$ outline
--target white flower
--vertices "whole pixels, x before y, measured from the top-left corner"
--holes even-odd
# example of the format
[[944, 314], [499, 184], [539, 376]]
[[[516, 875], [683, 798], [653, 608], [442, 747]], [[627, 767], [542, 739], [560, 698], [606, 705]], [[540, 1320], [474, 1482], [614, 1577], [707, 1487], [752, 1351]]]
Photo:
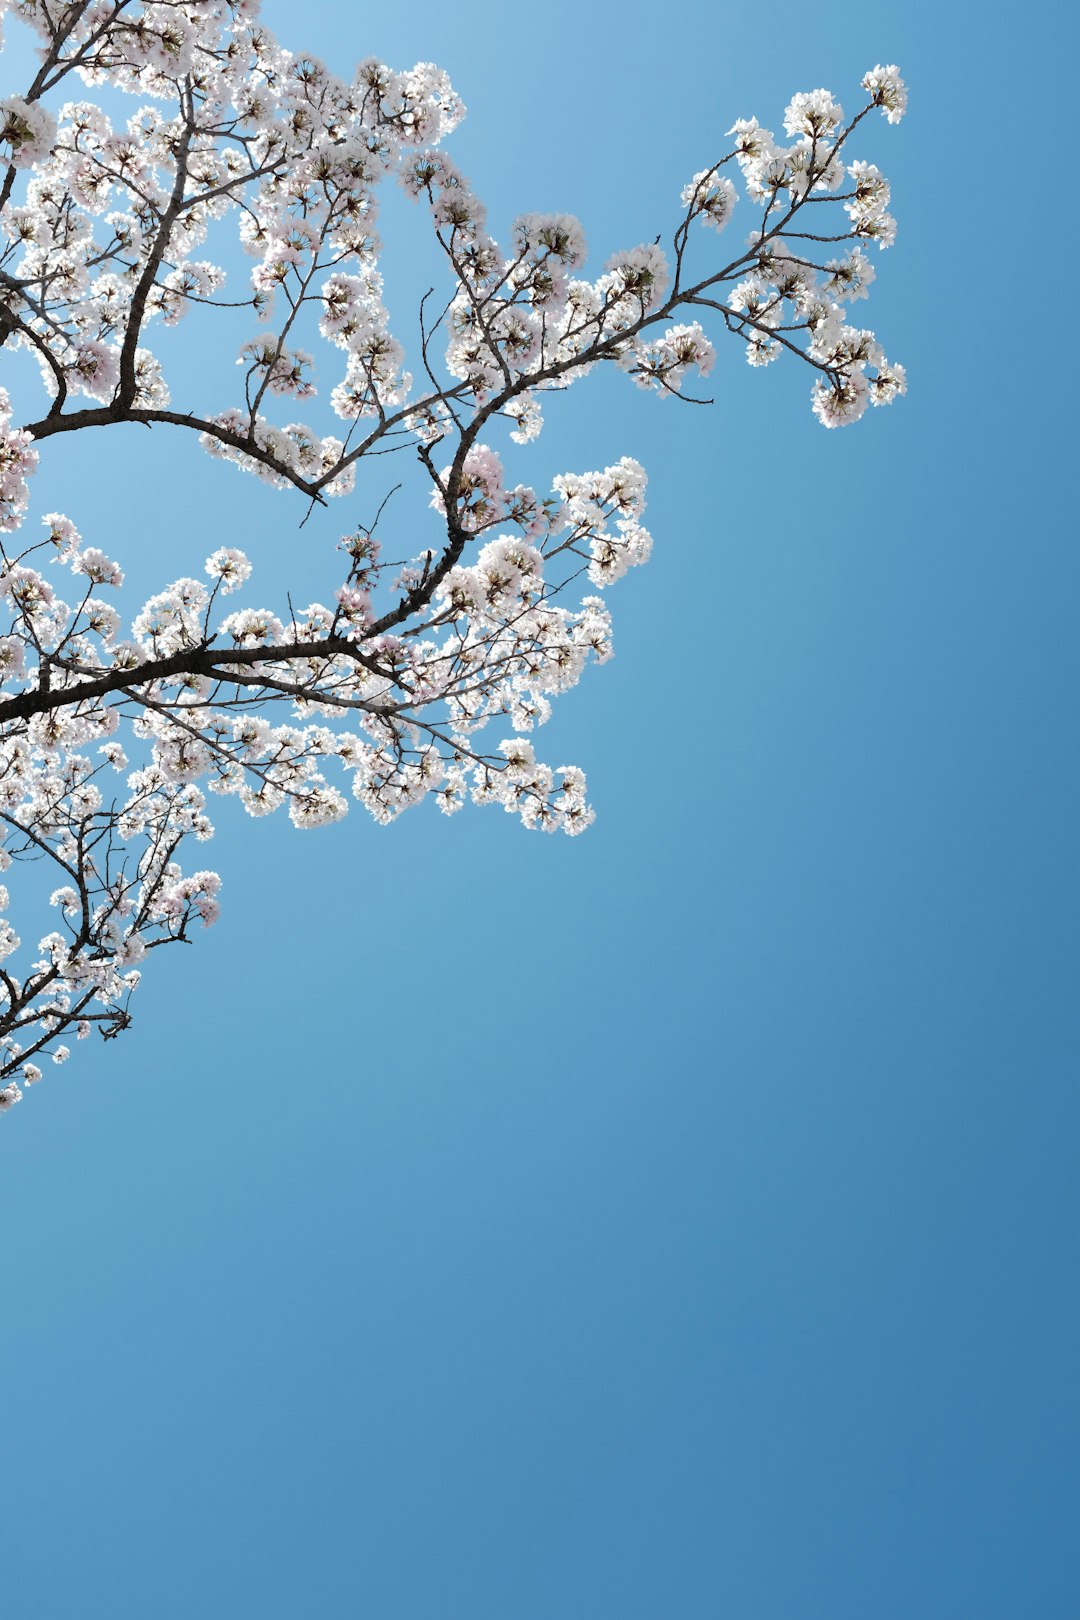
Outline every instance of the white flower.
[[899, 122], [907, 108], [908, 92], [896, 65], [883, 66], [879, 64], [865, 75], [861, 82], [863, 87], [870, 93], [872, 102], [881, 108], [888, 122], [895, 124]]
[[898, 364], [890, 365], [883, 361], [877, 374], [869, 381], [869, 391], [871, 403], [876, 406], [891, 403], [899, 396], [907, 393], [907, 383], [905, 367]]
[[555, 257], [569, 269], [578, 267], [586, 258], [586, 243], [583, 229], [578, 219], [566, 214], [526, 214], [518, 218], [513, 225], [519, 251]]
[[812, 404], [814, 413], [825, 427], [833, 428], [857, 421], [864, 413], [869, 402], [867, 379], [861, 371], [855, 371], [838, 384], [820, 382], [814, 385]]
[[220, 580], [223, 592], [229, 593], [239, 588], [251, 576], [252, 566], [246, 555], [236, 548], [220, 547], [206, 560], [205, 571], [209, 576]]
[[10, 96], [0, 101], [0, 145], [8, 145], [10, 152], [9, 161], [16, 167], [31, 167], [46, 158], [56, 138], [56, 123], [50, 112], [38, 102], [31, 103], [18, 96]]
[[723, 229], [728, 222], [737, 200], [737, 193], [733, 182], [725, 176], [718, 176], [715, 169], [699, 171], [681, 193], [682, 206], [692, 210], [706, 224], [718, 230]]
[[792, 136], [803, 135], [816, 139], [832, 135], [843, 121], [843, 109], [828, 91], [820, 89], [811, 92], [796, 94], [785, 111], [784, 126], [786, 133]]

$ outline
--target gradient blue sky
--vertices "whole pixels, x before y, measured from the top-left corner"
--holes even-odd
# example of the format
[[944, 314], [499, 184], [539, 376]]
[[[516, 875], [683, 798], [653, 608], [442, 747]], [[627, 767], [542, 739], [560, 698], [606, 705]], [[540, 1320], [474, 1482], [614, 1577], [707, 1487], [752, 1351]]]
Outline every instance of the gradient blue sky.
[[[1073, 390], [1052, 318], [1029, 301], [1063, 252], [1048, 169], [1066, 134], [1065, 44], [1049, 9], [875, 4], [713, 6], [695, 16], [601, 5], [273, 4], [264, 13], [286, 43], [348, 67], [362, 55], [446, 65], [471, 112], [450, 148], [488, 202], [496, 231], [524, 208], [579, 213], [598, 257], [671, 228], [680, 184], [713, 159], [732, 118], [752, 112], [776, 128], [790, 93], [824, 83], [850, 104], [866, 66], [897, 60], [912, 86], [911, 116], [897, 130], [875, 120], [858, 150], [892, 176], [900, 240], [880, 261], [869, 320], [910, 374], [909, 399], [833, 435], [812, 421], [804, 370], [752, 371], [721, 345], [712, 412], [656, 403], [615, 377], [556, 402], [519, 475], [537, 481], [633, 453], [648, 466], [655, 560], [612, 592], [618, 658], [558, 705], [544, 752], [585, 764], [600, 819], [585, 839], [543, 839], [494, 812], [411, 813], [387, 831], [362, 816], [314, 834], [225, 815], [211, 857], [225, 877], [223, 921], [191, 950], [157, 959], [129, 1037], [49, 1075], [0, 1131], [3, 1190], [0, 1602], [10, 1620], [295, 1620], [1071, 1620], [1080, 1610], [1075, 1554], [1077, 1176], [1075, 538], [1065, 425]], [[174, 438], [125, 432], [44, 449], [39, 501], [66, 510], [147, 589], [198, 566], [211, 543], [245, 544], [268, 588], [316, 576], [362, 501], [295, 529], [296, 507]], [[421, 229], [398, 204], [389, 296], [405, 313], [427, 274]]]

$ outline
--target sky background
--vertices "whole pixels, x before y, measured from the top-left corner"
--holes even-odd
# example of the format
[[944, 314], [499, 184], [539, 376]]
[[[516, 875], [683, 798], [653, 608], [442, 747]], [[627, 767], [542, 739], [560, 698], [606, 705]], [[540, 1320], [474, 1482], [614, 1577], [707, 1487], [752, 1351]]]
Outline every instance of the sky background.
[[[3, 1121], [0, 1603], [11, 1620], [191, 1620], [192, 1615], [417, 1620], [1068, 1620], [1080, 1610], [1075, 1554], [1077, 1168], [1075, 526], [1065, 424], [1073, 393], [1053, 318], [1029, 301], [1063, 250], [1045, 157], [1068, 147], [1061, 21], [1036, 8], [923, 5], [718, 5], [680, 14], [553, 0], [546, 8], [274, 1], [263, 12], [284, 42], [347, 72], [364, 55], [445, 65], [470, 110], [449, 148], [488, 203], [496, 235], [522, 210], [563, 209], [582, 217], [597, 261], [673, 226], [680, 188], [749, 112], [777, 130], [792, 92], [825, 84], [852, 108], [866, 67], [896, 60], [912, 88], [906, 122], [871, 121], [857, 149], [892, 178], [900, 235], [859, 315], [909, 369], [909, 398], [832, 434], [811, 418], [806, 368], [751, 370], [721, 342], [710, 412], [656, 401], [616, 376], [549, 401], [545, 434], [514, 461], [527, 482], [636, 455], [649, 469], [654, 559], [612, 590], [617, 658], [557, 704], [542, 757], [585, 765], [599, 820], [583, 839], [545, 839], [490, 809], [444, 819], [427, 806], [381, 830], [362, 813], [315, 834], [221, 812], [206, 858], [225, 878], [221, 924], [151, 965], [125, 1039], [73, 1055]], [[378, 479], [297, 532], [301, 508], [173, 436], [126, 430], [44, 446], [36, 510], [64, 509], [128, 571], [131, 604], [229, 542], [258, 561], [248, 603], [332, 579], [332, 542], [382, 499]], [[388, 297], [404, 328], [436, 268], [417, 216], [395, 201], [386, 214]], [[215, 363], [190, 325], [177, 352], [193, 391]], [[24, 41], [11, 23], [4, 90], [21, 87]]]

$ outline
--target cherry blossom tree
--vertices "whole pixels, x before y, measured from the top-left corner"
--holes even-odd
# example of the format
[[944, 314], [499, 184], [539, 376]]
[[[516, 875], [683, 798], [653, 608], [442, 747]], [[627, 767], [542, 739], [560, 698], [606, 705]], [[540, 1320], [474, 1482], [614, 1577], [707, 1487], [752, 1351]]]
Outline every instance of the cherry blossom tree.
[[[0, 1108], [11, 1107], [72, 1039], [124, 1030], [144, 956], [217, 917], [218, 875], [181, 867], [179, 846], [211, 836], [206, 794], [235, 794], [254, 817], [283, 807], [298, 829], [339, 820], [351, 794], [381, 823], [429, 797], [448, 815], [470, 800], [516, 813], [526, 827], [577, 834], [593, 820], [581, 769], [541, 763], [531, 740], [557, 696], [612, 651], [606, 589], [649, 555], [643, 468], [635, 461], [557, 475], [544, 496], [507, 469], [542, 433], [544, 399], [609, 364], [643, 388], [684, 399], [712, 367], [722, 334], [757, 368], [779, 360], [809, 367], [811, 408], [825, 428], [844, 426], [905, 391], [905, 374], [847, 314], [874, 281], [871, 253], [893, 243], [887, 180], [854, 154], [854, 133], [873, 110], [898, 123], [907, 95], [895, 66], [869, 70], [853, 117], [824, 89], [794, 96], [783, 115], [787, 145], [754, 119], [739, 120], [682, 190], [669, 239], [614, 252], [590, 280], [582, 225], [564, 214], [523, 214], [497, 242], [473, 189], [442, 148], [464, 111], [444, 73], [424, 62], [403, 73], [366, 59], [349, 80], [282, 48], [258, 20], [258, 0], [0, 0], [0, 8], [35, 31], [40, 65], [28, 86], [0, 102], [0, 345], [35, 357], [43, 390], [33, 420], [22, 422], [0, 389], [0, 819], [0, 863], [6, 873], [32, 857], [56, 870], [56, 926], [29, 951], [0, 919]], [[352, 492], [359, 462], [392, 455], [430, 490], [430, 531], [383, 548], [378, 515], [341, 539], [339, 587], [330, 602], [270, 609], [226, 603], [253, 571], [242, 550], [216, 543], [201, 579], [173, 579], [126, 622], [116, 605], [122, 569], [61, 513], [27, 516], [41, 440], [128, 423], [168, 425], [310, 509]], [[225, 411], [173, 399], [151, 335], [221, 304], [248, 311], [251, 335], [241, 348], [242, 397]], [[435, 273], [411, 333], [390, 333], [380, 277], [379, 190], [395, 183], [429, 215]], [[231, 227], [254, 264], [248, 280], [225, 293], [224, 242]], [[317, 388], [326, 387], [334, 420], [317, 421]], [[61, 600], [55, 567], [71, 576]]]

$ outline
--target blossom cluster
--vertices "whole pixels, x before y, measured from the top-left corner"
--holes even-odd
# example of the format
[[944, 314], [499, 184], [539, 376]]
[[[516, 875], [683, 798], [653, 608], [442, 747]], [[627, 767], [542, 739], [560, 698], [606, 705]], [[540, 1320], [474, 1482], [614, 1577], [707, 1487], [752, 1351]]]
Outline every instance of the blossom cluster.
[[[849, 135], [873, 107], [895, 123], [906, 108], [906, 90], [895, 67], [876, 67], [862, 79], [867, 103], [849, 124], [830, 91], [795, 95], [785, 113], [786, 146], [753, 118], [736, 122], [730, 151], [682, 188], [683, 218], [669, 250], [656, 241], [611, 254], [600, 276], [583, 277], [588, 248], [580, 222], [565, 214], [523, 214], [513, 224], [508, 252], [488, 230], [485, 206], [441, 145], [463, 113], [446, 75], [427, 63], [400, 74], [368, 59], [346, 83], [312, 58], [292, 56], [261, 26], [252, 0], [133, 5], [104, 20], [90, 6], [60, 29], [36, 0], [19, 10], [43, 37], [54, 84], [73, 76], [127, 91], [145, 102], [121, 126], [93, 101], [9, 97], [0, 107], [11, 166], [0, 223], [0, 299], [13, 341], [35, 354], [52, 404], [34, 435], [58, 433], [81, 395], [95, 423], [168, 419], [199, 430], [205, 448], [280, 486], [293, 485], [319, 497], [349, 493], [360, 456], [442, 436], [464, 413], [527, 407], [537, 390], [564, 387], [607, 360], [663, 394], [679, 392], [689, 371], [705, 375], [716, 351], [700, 320], [710, 310], [760, 366], [789, 351], [814, 367], [813, 408], [825, 426], [838, 426], [905, 391], [903, 368], [888, 365], [876, 341], [852, 345], [843, 306], [867, 293], [874, 271], [863, 249], [893, 242], [888, 184], [875, 165], [848, 157]], [[410, 370], [403, 342], [390, 331], [380, 269], [378, 188], [390, 178], [426, 204], [454, 289]], [[240, 345], [244, 401], [206, 414], [172, 411], [169, 384], [147, 338], [155, 320], [172, 327], [198, 306], [222, 302], [248, 304], [260, 327]], [[695, 267], [690, 228], [696, 221], [723, 233], [738, 213], [735, 172], [757, 218], [741, 251], [725, 264]], [[343, 355], [343, 372], [330, 383], [328, 403], [346, 431], [274, 417], [282, 402], [313, 402], [320, 393], [319, 365], [308, 343], [320, 338]], [[236, 217], [241, 246], [255, 260], [247, 298], [224, 299], [226, 271], [208, 252], [228, 216]], [[843, 219], [802, 228], [803, 210], [819, 202], [838, 204]], [[430, 341], [439, 325], [447, 335], [440, 378]], [[523, 431], [535, 437], [540, 418], [535, 406]]]
[[11, 402], [6, 391], [0, 387], [0, 531], [13, 531], [21, 522], [29, 501], [29, 490], [26, 480], [36, 469], [38, 462], [38, 452], [34, 449], [32, 436], [27, 430], [12, 426]]
[[[94, 101], [69, 98], [50, 111], [37, 94], [0, 101], [0, 155], [29, 177], [20, 189], [9, 178], [0, 225], [0, 300], [16, 323], [13, 338], [38, 358], [54, 421], [75, 395], [96, 401], [106, 421], [167, 410], [171, 399], [160, 365], [143, 339], [155, 320], [174, 325], [200, 304], [220, 302], [227, 272], [204, 251], [220, 220], [235, 213], [242, 245], [256, 260], [248, 303], [264, 328], [240, 352], [246, 380], [244, 409], [208, 418], [208, 444], [293, 482], [323, 479], [341, 459], [343, 443], [304, 424], [276, 426], [262, 409], [273, 397], [311, 398], [311, 358], [289, 341], [297, 316], [310, 305], [324, 309], [323, 335], [346, 352], [345, 374], [332, 399], [338, 414], [350, 420], [403, 400], [411, 384], [400, 373], [401, 349], [387, 333], [378, 272], [377, 189], [409, 149], [443, 139], [463, 112], [445, 74], [428, 63], [398, 74], [369, 59], [347, 83], [312, 58], [292, 56], [260, 24], [253, 0], [156, 4], [69, 8], [59, 22], [40, 0], [25, 0], [18, 12], [43, 37], [47, 81], [58, 83], [73, 75], [88, 86], [107, 84], [144, 102], [121, 124]], [[327, 476], [332, 494], [346, 491], [349, 480]], [[282, 304], [286, 315], [277, 330], [271, 322]]]
[[[182, 839], [211, 837], [205, 794], [233, 796], [256, 818], [283, 807], [302, 830], [339, 820], [353, 797], [381, 824], [429, 797], [445, 815], [467, 803], [500, 806], [527, 826], [577, 835], [594, 819], [582, 770], [537, 759], [529, 734], [550, 717], [552, 697], [576, 684], [588, 663], [611, 657], [611, 621], [599, 591], [648, 557], [652, 541], [643, 526], [645, 471], [629, 457], [601, 471], [559, 477], [545, 502], [525, 487], [506, 488], [501, 457], [479, 444], [466, 456], [450, 513], [451, 468], [438, 478], [434, 498], [450, 521], [479, 546], [473, 558], [446, 569], [427, 597], [418, 587], [431, 569], [431, 551], [404, 566], [382, 561], [379, 543], [364, 530], [342, 538], [344, 579], [331, 600], [284, 613], [221, 601], [247, 585], [253, 569], [243, 550], [220, 546], [206, 560], [204, 576], [178, 578], [143, 604], [128, 630], [108, 596], [121, 588], [123, 571], [62, 513], [46, 515], [43, 538], [16, 555], [1, 547], [0, 598], [10, 614], [0, 645], [0, 861], [45, 854], [65, 878], [54, 894], [67, 930], [46, 936], [27, 978], [0, 971], [9, 1006], [0, 1019], [0, 1075], [10, 1101], [69, 1027], [121, 1029], [145, 951], [216, 919], [218, 877], [202, 870], [185, 878], [175, 856]], [[36, 555], [44, 546], [54, 566], [71, 570], [76, 600], [65, 600]], [[405, 636], [379, 628], [400, 614], [402, 589], [418, 598]], [[0, 957], [11, 957], [21, 943], [10, 925], [0, 923]], [[578, 580], [587, 585], [577, 607], [560, 601]], [[494, 723], [505, 733], [485, 747], [479, 735]], [[101, 777], [114, 771], [120, 780], [111, 795]], [[275, 724], [273, 704], [291, 711]]]

